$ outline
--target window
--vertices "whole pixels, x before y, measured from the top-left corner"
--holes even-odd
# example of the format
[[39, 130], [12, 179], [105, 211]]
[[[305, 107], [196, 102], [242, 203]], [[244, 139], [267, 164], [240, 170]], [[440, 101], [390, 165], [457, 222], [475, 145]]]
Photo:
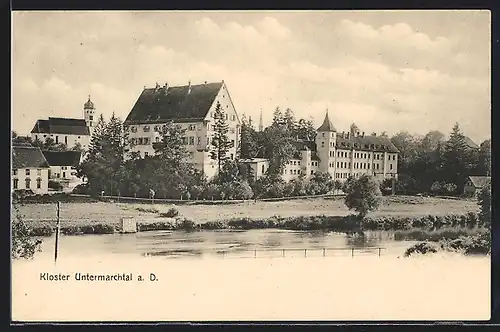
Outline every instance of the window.
[[234, 114], [231, 116], [231, 120], [234, 121], [236, 120], [236, 118]]
[[41, 184], [42, 180], [41, 178], [37, 178], [37, 189], [40, 189], [41, 188]]
[[38, 140], [38, 135], [35, 135], [35, 140]]
[[89, 120], [93, 120], [93, 116], [91, 114], [89, 117]]
[[149, 153], [148, 155], [148, 152], [144, 152], [144, 156], [147, 157], [148, 157]]
[[336, 163], [337, 168], [339, 168], [339, 162]]
[[42, 169], [41, 171], [41, 169], [37, 169], [37, 175], [40, 176], [41, 174]]
[[390, 170], [392, 170], [393, 169], [393, 165], [391, 163], [390, 165]]
[[26, 189], [30, 189], [31, 179], [29, 178], [28, 177], [25, 181], [25, 185]]
[[325, 142], [321, 142], [321, 147], [323, 148], [325, 144]]
[[18, 189], [18, 185], [19, 181], [17, 178], [14, 178], [13, 181], [13, 189]]
[[66, 178], [66, 172], [61, 173], [63, 174], [63, 178]]
[[146, 145], [150, 143], [149, 140], [149, 138], [144, 138], [144, 144]]
[[194, 125], [189, 125], [189, 130], [192, 131], [196, 130], [196, 126]]
[[79, 139], [82, 137], [78, 136], [78, 140]]
[[155, 140], [155, 142], [159, 142], [159, 137], [156, 137]]
[[55, 139], [55, 143], [58, 144], [58, 136], [56, 135]]
[[235, 140], [231, 140], [232, 147], [236, 146], [235, 145]]
[[262, 165], [261, 170], [262, 173], [266, 172], [265, 171], [265, 167], [266, 166]]
[[312, 169], [310, 174], [313, 175], [314, 173], [314, 171]]
[[12, 171], [12, 175], [17, 175], [17, 169], [13, 169]]
[[212, 131], [215, 131], [215, 125], [212, 125]]
[[191, 136], [189, 138], [189, 145], [194, 145], [194, 138], [195, 137]]
[[28, 176], [30, 175], [30, 169], [26, 169], [25, 171], [25, 175]]
[[148, 126], [144, 126], [143, 129], [144, 132], [149, 132], [150, 131], [150, 127]]
[[322, 137], [325, 137], [325, 133], [322, 133]]
[[235, 128], [230, 128], [230, 133], [234, 134], [235, 132]]
[[201, 143], [201, 137], [197, 137], [197, 145], [200, 145]]
[[56, 173], [56, 178], [60, 178], [60, 173]]
[[234, 155], [232, 152], [230, 155], [230, 159], [233, 160], [234, 159]]

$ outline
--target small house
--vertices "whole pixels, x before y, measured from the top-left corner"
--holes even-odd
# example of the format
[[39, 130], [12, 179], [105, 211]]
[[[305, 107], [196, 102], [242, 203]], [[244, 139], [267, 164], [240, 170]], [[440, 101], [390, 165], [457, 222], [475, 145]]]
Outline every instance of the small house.
[[491, 177], [487, 176], [469, 176], [465, 184], [464, 189], [464, 195], [469, 196], [475, 196], [483, 187], [491, 184]]
[[44, 194], [48, 193], [49, 165], [39, 147], [34, 147], [28, 144], [23, 144], [21, 145], [14, 145], [12, 148], [12, 162], [11, 166], [12, 174], [12, 178], [11, 187], [13, 191], [20, 190], [30, 190], [36, 194]]
[[58, 182], [65, 188], [69, 190], [82, 183], [81, 179], [77, 177], [77, 167], [82, 160], [82, 152], [78, 151], [43, 151], [43, 154], [47, 161], [50, 167], [50, 172], [49, 179]]

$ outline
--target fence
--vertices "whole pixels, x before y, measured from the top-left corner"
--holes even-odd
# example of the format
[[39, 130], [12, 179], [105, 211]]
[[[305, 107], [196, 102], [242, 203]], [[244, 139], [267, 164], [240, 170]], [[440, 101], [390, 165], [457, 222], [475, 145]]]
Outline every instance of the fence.
[[373, 253], [380, 257], [383, 250], [387, 249], [383, 247], [362, 247], [340, 248], [270, 248], [255, 249], [233, 250], [220, 250], [216, 252], [223, 258], [227, 257], [231, 254], [240, 254], [247, 253], [251, 254], [253, 258], [262, 258], [285, 257], [289, 257], [289, 253], [299, 253], [303, 258], [312, 257], [326, 257], [328, 254], [338, 252], [343, 252], [350, 255], [351, 257], [355, 257], [355, 252]]

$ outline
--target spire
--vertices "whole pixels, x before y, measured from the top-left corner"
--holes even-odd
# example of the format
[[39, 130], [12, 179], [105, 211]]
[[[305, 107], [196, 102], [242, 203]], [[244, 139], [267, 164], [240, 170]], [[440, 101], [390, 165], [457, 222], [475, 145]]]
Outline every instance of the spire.
[[263, 130], [263, 121], [262, 112], [262, 108], [260, 111], [259, 126], [259, 131], [262, 132]]
[[95, 109], [94, 105], [90, 98], [90, 95], [88, 95], [88, 100], [84, 105], [84, 109]]
[[328, 110], [327, 108], [325, 118], [322, 125], [316, 130], [319, 132], [321, 131], [326, 132], [324, 131], [332, 132], [336, 132], [336, 130], [329, 118]]

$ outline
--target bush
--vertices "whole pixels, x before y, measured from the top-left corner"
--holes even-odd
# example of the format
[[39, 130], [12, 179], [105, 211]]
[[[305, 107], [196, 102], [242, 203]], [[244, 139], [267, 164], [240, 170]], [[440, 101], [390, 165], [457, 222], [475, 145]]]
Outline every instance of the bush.
[[115, 225], [111, 224], [103, 223], [97, 223], [90, 225], [72, 225], [61, 227], [61, 233], [65, 235], [74, 235], [91, 234], [96, 235], [107, 234], [111, 234], [115, 233], [116, 229]]
[[480, 211], [479, 218], [481, 222], [485, 225], [490, 225], [491, 223], [491, 188], [490, 186], [486, 186], [481, 189], [481, 190], [478, 195], [478, 202], [480, 206]]
[[54, 230], [52, 226], [45, 224], [34, 227], [32, 227], [30, 234], [30, 236], [41, 237], [47, 237], [51, 236], [54, 232]]
[[166, 212], [160, 212], [159, 215], [161, 217], [171, 218], [175, 218], [175, 217], [179, 216], [179, 212], [177, 208], [175, 207], [171, 207], [173, 208], [168, 208], [170, 209]]
[[202, 224], [200, 224], [200, 228], [206, 230], [212, 230], [225, 229], [227, 226], [224, 222], [220, 221], [210, 221]]
[[80, 184], [75, 187], [72, 191], [73, 194], [89, 195], [91, 193], [90, 189], [89, 184], [85, 183], [84, 184]]
[[198, 227], [198, 226], [194, 221], [187, 219], [181, 219], [183, 220], [178, 220], [174, 225], [174, 229], [176, 230], [193, 231], [197, 229]]
[[252, 189], [248, 183], [249, 182], [243, 181], [241, 182], [237, 181], [236, 182], [232, 182], [230, 185], [230, 191], [232, 195], [232, 199], [236, 199], [247, 200], [252, 198], [254, 194], [253, 193]]
[[154, 222], [150, 223], [138, 223], [137, 226], [137, 231], [140, 232], [148, 231], [169, 230], [173, 230], [175, 229], [175, 225], [173, 223], [169, 222]]
[[35, 253], [41, 251], [41, 245], [43, 241], [40, 239], [32, 237], [33, 231], [31, 225], [25, 221], [23, 219], [16, 206], [13, 206], [17, 213], [13, 221], [12, 219], [12, 238], [11, 255], [12, 259], [20, 259], [18, 258], [30, 259], [34, 257]]
[[48, 188], [53, 189], [59, 191], [61, 191], [63, 188], [62, 184], [59, 182], [53, 180], [49, 180], [48, 184]]
[[436, 253], [438, 250], [437, 246], [433, 244], [426, 242], [421, 242], [412, 246], [405, 251], [404, 256], [404, 257], [408, 257], [414, 254], [418, 253], [423, 254], [432, 253]]
[[159, 210], [155, 207], [144, 207], [140, 206], [142, 207], [136, 207], [135, 209], [138, 211], [148, 213], [159, 213]]

